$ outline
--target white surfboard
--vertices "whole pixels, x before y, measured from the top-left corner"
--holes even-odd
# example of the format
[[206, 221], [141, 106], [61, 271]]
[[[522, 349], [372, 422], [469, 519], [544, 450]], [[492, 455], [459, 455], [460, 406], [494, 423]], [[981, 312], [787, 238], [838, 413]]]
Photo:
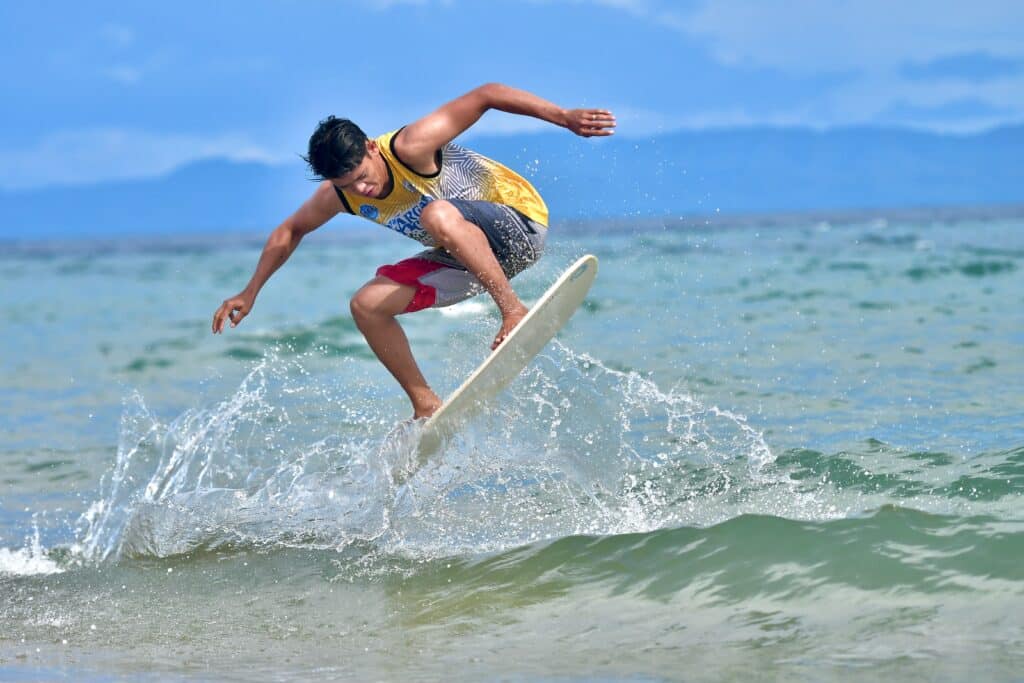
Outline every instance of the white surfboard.
[[506, 338], [424, 424], [418, 448], [418, 458], [408, 475], [412, 474], [463, 424], [482, 409], [490, 399], [512, 382], [535, 355], [548, 343], [575, 312], [586, 296], [597, 274], [598, 260], [594, 255], [585, 255], [575, 262], [555, 281]]

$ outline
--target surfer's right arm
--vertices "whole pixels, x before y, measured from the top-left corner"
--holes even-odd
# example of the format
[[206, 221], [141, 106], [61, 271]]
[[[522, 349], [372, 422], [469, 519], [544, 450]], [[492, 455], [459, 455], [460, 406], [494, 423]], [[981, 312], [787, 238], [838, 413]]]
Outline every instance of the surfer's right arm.
[[320, 227], [343, 209], [330, 181], [322, 181], [311, 197], [294, 213], [283, 221], [270, 235], [264, 247], [253, 275], [246, 287], [239, 294], [224, 301], [213, 315], [212, 330], [214, 334], [221, 333], [227, 320], [231, 320], [231, 327], [236, 327], [250, 311], [257, 295], [271, 275], [289, 258], [305, 235]]

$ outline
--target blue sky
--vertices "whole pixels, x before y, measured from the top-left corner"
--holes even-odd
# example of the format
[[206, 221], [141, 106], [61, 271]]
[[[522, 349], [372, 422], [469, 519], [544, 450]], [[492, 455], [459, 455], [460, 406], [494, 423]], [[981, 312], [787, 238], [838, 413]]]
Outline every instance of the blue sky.
[[[839, 126], [852, 125], [906, 125], [957, 134], [1024, 120], [1024, 3], [987, 1], [676, 0], [430, 0], [176, 1], [172, 3], [6, 1], [0, 8], [0, 189], [22, 189], [156, 176], [197, 160], [211, 158], [293, 163], [317, 120], [330, 113], [351, 117], [372, 133], [402, 125], [476, 85], [495, 80], [526, 88], [565, 106], [609, 106], [619, 115], [619, 135], [648, 136], [664, 130], [761, 125]], [[545, 124], [517, 117], [490, 113], [475, 132], [508, 134], [539, 129]]]

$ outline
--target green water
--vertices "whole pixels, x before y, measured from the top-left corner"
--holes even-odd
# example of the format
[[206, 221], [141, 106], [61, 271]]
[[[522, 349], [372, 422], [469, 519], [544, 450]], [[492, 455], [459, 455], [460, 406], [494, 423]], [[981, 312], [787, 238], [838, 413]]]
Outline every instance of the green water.
[[[534, 299], [575, 256], [590, 251], [601, 258], [601, 274], [585, 307], [506, 393], [404, 488], [392, 484], [389, 468], [409, 454], [415, 436], [396, 428], [409, 409], [346, 315], [346, 300], [378, 266], [409, 252], [401, 240], [309, 240], [270, 284], [243, 325], [219, 338], [208, 334], [211, 311], [247, 279], [259, 246], [144, 244], [113, 251], [96, 244], [9, 248], [0, 261], [0, 313], [5, 333], [0, 392], [0, 678], [99, 680], [736, 680], [1021, 680], [1024, 651], [1024, 222], [917, 218], [912, 221], [712, 229], [700, 225], [621, 232], [599, 225], [555, 235], [543, 262], [514, 281], [524, 300]], [[489, 301], [473, 301], [447, 312], [416, 314], [403, 321], [426, 374], [442, 392], [451, 391], [483, 357], [498, 320]]]

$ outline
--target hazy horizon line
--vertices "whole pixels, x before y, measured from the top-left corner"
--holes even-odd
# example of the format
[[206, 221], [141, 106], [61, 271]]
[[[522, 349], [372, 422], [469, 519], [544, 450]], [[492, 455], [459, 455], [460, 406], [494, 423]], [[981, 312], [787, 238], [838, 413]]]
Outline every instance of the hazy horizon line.
[[[1024, 128], [1024, 120], [1017, 122], [996, 124], [970, 131], [937, 130], [924, 126], [908, 124], [851, 124], [816, 126], [808, 124], [760, 123], [674, 128], [643, 134], [619, 134], [607, 139], [634, 142], [657, 142], [659, 138], [680, 135], [706, 134], [711, 135], [748, 132], [805, 132], [821, 134], [849, 131], [896, 132], [915, 135], [926, 135], [941, 139], [965, 139], [983, 137], [998, 131]], [[0, 193], [12, 195], [27, 194], [44, 190], [79, 189], [117, 183], [133, 183], [165, 179], [193, 166], [211, 163], [260, 166], [266, 168], [281, 169], [293, 164], [303, 163], [300, 150], [286, 154], [236, 158], [223, 154], [201, 154], [160, 172], [107, 176], [97, 180], [68, 181], [63, 179], [54, 182], [11, 186], [0, 184]], [[461, 140], [470, 145], [477, 141], [537, 138], [565, 132], [546, 128], [519, 130], [491, 130], [461, 136]]]
[[[841, 229], [862, 225], [885, 230], [893, 224], [917, 221], [941, 222], [992, 221], [1024, 218], [1024, 203], [960, 206], [901, 206], [860, 209], [818, 209], [766, 212], [672, 213], [659, 216], [615, 216], [566, 219], [552, 223], [552, 237], [562, 234], [575, 236], [585, 232], [633, 232], [640, 235], [662, 230], [680, 230], [687, 231], [749, 229]], [[243, 246], [260, 248], [273, 227], [268, 223], [267, 227], [241, 230], [228, 228], [214, 232], [191, 231], [154, 233], [95, 234], [12, 238], [0, 235], [0, 260], [98, 252], [109, 253], [138, 253], [187, 250], [206, 251]], [[341, 230], [322, 229], [310, 235], [310, 239], [330, 244], [368, 242], [380, 236], [395, 237], [382, 227], [354, 216], [338, 216], [345, 224]]]

